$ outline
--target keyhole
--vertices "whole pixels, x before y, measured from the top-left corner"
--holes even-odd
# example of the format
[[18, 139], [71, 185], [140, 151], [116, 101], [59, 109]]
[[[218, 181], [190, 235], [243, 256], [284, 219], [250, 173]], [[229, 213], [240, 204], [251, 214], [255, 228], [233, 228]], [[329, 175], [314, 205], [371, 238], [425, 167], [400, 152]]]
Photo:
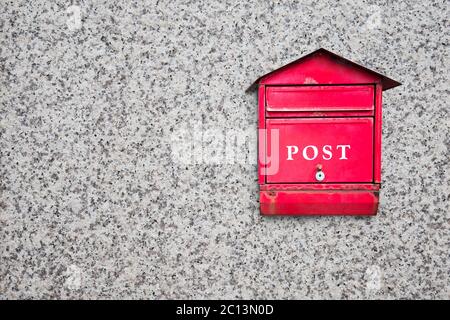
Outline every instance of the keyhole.
[[322, 166], [323, 165], [319, 164], [317, 166], [317, 171], [315, 176], [316, 180], [321, 181], [323, 181], [325, 179], [325, 175], [323, 171], [322, 170]]

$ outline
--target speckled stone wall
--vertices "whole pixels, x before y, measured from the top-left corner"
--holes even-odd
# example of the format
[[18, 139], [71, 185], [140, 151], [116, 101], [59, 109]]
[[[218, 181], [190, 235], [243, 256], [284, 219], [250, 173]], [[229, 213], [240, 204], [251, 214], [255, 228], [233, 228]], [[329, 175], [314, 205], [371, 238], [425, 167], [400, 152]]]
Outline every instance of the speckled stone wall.
[[[308, 298], [449, 298], [449, 199], [450, 190], [449, 45], [449, 1], [280, 1], [72, 1], [0, 1], [0, 298]], [[202, 148], [212, 147], [218, 132], [256, 132], [256, 95], [243, 92], [259, 76], [312, 51], [321, 46], [402, 82], [403, 86], [384, 92], [383, 139], [383, 184], [379, 215], [371, 218], [342, 217], [268, 218], [259, 217], [256, 162], [214, 161], [194, 150], [192, 159], [185, 161], [174, 156], [175, 135], [212, 129], [212, 139], [204, 139]], [[249, 135], [248, 148], [257, 145]]]

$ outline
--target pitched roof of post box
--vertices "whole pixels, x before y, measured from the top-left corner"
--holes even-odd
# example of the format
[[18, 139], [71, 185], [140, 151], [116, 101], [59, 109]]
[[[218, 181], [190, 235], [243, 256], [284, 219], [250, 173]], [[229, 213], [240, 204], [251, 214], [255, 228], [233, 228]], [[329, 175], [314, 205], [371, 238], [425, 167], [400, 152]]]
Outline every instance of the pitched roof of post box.
[[325, 49], [321, 48], [290, 63], [266, 74], [258, 78], [246, 91], [254, 90], [258, 84], [363, 84], [381, 82], [383, 90], [387, 90], [402, 84], [379, 73], [362, 66]]

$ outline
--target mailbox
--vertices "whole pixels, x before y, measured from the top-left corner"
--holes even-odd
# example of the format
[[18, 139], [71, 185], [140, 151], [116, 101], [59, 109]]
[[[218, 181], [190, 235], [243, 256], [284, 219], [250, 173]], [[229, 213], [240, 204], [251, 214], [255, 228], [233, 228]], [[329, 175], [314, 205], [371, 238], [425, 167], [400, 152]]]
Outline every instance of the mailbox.
[[271, 72], [257, 79], [248, 90], [257, 88], [259, 109], [258, 115], [259, 131], [258, 147], [259, 151], [258, 162], [260, 193], [260, 212], [264, 215], [376, 215], [378, 207], [381, 178], [381, 153], [382, 91], [401, 85], [398, 82], [341, 57], [324, 49], [319, 49], [285, 66]]

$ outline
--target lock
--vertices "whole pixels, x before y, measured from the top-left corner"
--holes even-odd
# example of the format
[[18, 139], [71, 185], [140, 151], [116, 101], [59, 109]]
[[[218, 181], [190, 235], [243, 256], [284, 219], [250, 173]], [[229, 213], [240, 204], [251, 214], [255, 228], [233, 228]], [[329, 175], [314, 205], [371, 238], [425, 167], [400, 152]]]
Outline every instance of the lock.
[[325, 177], [325, 175], [322, 171], [318, 171], [316, 174], [316, 179], [319, 181], [323, 181]]
[[322, 165], [320, 164], [318, 165], [317, 166], [317, 171], [315, 176], [316, 180], [321, 181], [323, 181], [325, 177], [325, 175], [322, 170]]

